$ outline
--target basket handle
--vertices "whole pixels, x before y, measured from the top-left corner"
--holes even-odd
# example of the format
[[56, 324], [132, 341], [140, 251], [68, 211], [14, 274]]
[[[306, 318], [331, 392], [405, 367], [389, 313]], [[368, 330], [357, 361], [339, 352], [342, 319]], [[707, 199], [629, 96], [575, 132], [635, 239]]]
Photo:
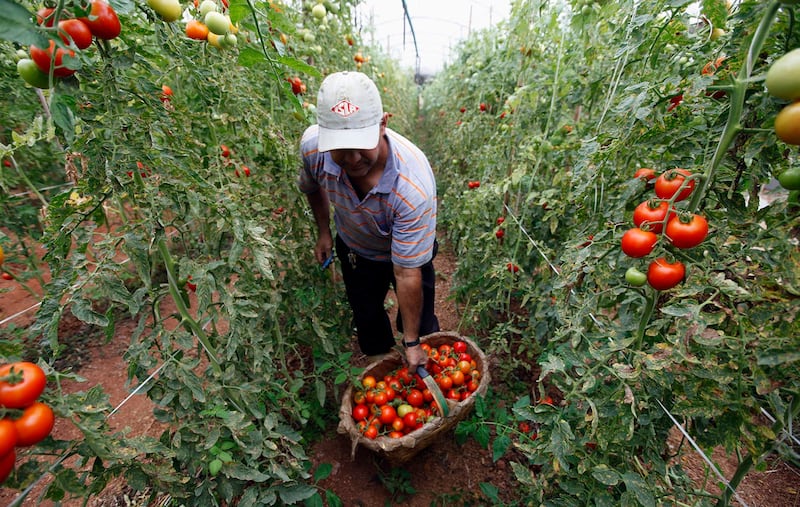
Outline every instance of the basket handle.
[[422, 379], [426, 386], [431, 392], [435, 402], [439, 409], [439, 410], [443, 417], [447, 417], [449, 413], [449, 407], [446, 401], [445, 397], [440, 388], [434, 379], [422, 365], [417, 366], [417, 373]]

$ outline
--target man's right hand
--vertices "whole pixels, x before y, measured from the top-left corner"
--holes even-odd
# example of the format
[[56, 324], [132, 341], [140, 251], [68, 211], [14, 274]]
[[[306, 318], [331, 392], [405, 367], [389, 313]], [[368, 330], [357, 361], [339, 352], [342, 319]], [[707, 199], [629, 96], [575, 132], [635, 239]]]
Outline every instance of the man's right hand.
[[321, 233], [316, 243], [314, 251], [315, 258], [319, 264], [324, 263], [330, 256], [333, 249], [333, 243], [332, 236], [328, 233], [329, 234]]

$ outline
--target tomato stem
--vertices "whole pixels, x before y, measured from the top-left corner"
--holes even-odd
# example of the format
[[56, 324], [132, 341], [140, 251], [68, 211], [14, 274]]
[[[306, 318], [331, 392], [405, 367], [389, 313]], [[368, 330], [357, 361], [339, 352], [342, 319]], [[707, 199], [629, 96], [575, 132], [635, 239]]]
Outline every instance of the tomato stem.
[[639, 323], [635, 342], [636, 344], [635, 350], [641, 350], [642, 345], [645, 332], [653, 313], [658, 299], [659, 291], [656, 290], [647, 296], [647, 301]]
[[780, 0], [773, 0], [767, 7], [763, 16], [754, 34], [747, 52], [745, 63], [740, 69], [730, 93], [730, 105], [728, 119], [710, 164], [698, 189], [693, 195], [688, 208], [693, 212], [697, 209], [701, 200], [705, 195], [711, 182], [713, 181], [715, 172], [737, 135], [742, 131], [741, 118], [743, 112], [746, 92], [751, 79], [753, 68], [763, 45], [769, 33], [770, 26], [773, 22], [781, 4]]
[[216, 374], [222, 374], [221, 366], [217, 358], [217, 351], [199, 324], [191, 315], [181, 295], [181, 289], [175, 271], [175, 264], [166, 244], [165, 234], [161, 233], [157, 243], [158, 250], [164, 262], [167, 274], [169, 291], [181, 316], [181, 324], [185, 325], [196, 337], [206, 351], [209, 357], [210, 363]]

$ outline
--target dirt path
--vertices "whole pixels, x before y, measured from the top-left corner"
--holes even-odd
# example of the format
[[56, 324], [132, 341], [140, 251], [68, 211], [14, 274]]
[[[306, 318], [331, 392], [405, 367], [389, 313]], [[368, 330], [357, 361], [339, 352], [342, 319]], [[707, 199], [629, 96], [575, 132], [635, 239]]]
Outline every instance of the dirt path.
[[[333, 492], [343, 500], [345, 506], [416, 506], [480, 504], [479, 483], [490, 483], [506, 495], [513, 495], [515, 482], [507, 458], [492, 464], [490, 451], [480, 448], [473, 440], [458, 446], [451, 432], [420, 453], [405, 467], [392, 468], [365, 449], [358, 449], [352, 460], [349, 437], [338, 434], [334, 426], [308, 451], [315, 466], [325, 462], [333, 465], [332, 475], [319, 485]], [[65, 384], [65, 390], [82, 392], [100, 383], [109, 395], [112, 406], [122, 405], [108, 421], [115, 430], [130, 429], [133, 435], [148, 433], [154, 435], [161, 431], [152, 418], [152, 403], [142, 395], [129, 396], [130, 392], [126, 376], [126, 365], [122, 358], [129, 342], [133, 323], [124, 323], [119, 326], [117, 336], [107, 345], [99, 339], [86, 341], [84, 350], [76, 351], [85, 358], [79, 372], [88, 382]], [[800, 475], [797, 470], [777, 462], [766, 471], [751, 473], [740, 487], [738, 493], [750, 507], [800, 507]], [[450, 297], [450, 284], [457, 262], [445, 244], [434, 263], [438, 274], [437, 297], [437, 312], [443, 330], [457, 330], [460, 319], [459, 312]], [[10, 281], [0, 280], [0, 289], [11, 288], [10, 292], [0, 293], [0, 321], [27, 309], [23, 314], [3, 325], [27, 326], [32, 321], [37, 301]], [[130, 499], [131, 492], [118, 482], [89, 502], [89, 506], [102, 507], [139, 505]], [[704, 477], [702, 461], [692, 453], [681, 462], [699, 485]], [[55, 439], [70, 439], [78, 436], [68, 420], [58, 420], [54, 432]], [[718, 452], [713, 456], [726, 475], [730, 478], [735, 467], [735, 461]], [[7, 505], [17, 497], [18, 492], [0, 488], [0, 505]], [[51, 502], [38, 503], [36, 499], [46, 478], [22, 505], [56, 505]], [[64, 332], [81, 333], [88, 331], [75, 322], [75, 328]], [[63, 502], [65, 507], [78, 507], [82, 501]]]

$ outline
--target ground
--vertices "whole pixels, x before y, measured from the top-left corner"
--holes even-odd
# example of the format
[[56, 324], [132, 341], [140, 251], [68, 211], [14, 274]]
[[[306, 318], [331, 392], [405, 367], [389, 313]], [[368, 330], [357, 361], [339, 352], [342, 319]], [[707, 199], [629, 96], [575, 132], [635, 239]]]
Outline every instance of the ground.
[[[473, 440], [459, 446], [451, 433], [446, 434], [403, 467], [392, 467], [366, 449], [358, 448], [352, 460], [350, 439], [332, 427], [327, 435], [310, 449], [313, 464], [329, 463], [333, 465], [332, 475], [320, 484], [339, 496], [346, 506], [444, 506], [469, 504], [478, 505], [479, 483], [490, 483], [501, 491], [501, 499], [513, 500], [514, 482], [508, 457], [493, 464], [490, 451], [479, 447]], [[85, 390], [96, 384], [103, 384], [113, 406], [120, 407], [108, 420], [113, 429], [129, 428], [132, 434], [158, 434], [160, 429], [153, 419], [149, 400], [142, 395], [130, 395], [123, 358], [133, 323], [121, 323], [114, 338], [109, 344], [98, 338], [92, 338], [87, 329], [77, 321], [67, 321], [61, 331], [66, 335], [88, 337], [84, 340], [76, 340], [70, 352], [77, 371], [88, 382], [65, 384], [65, 390]], [[800, 507], [800, 471], [780, 462], [775, 462], [767, 471], [750, 473], [738, 490], [739, 497], [750, 507]], [[445, 245], [435, 261], [438, 278], [437, 310], [442, 330], [455, 330], [459, 323], [458, 309], [450, 297], [450, 281], [455, 268], [455, 258]], [[34, 315], [37, 301], [10, 281], [0, 280], [0, 289], [13, 289], [0, 295], [0, 325], [28, 326]], [[122, 483], [115, 483], [98, 497], [90, 499], [88, 506], [116, 507], [138, 505], [134, 494]], [[702, 461], [696, 454], [689, 454], [681, 463], [699, 485], [706, 475]], [[718, 451], [713, 457], [728, 478], [733, 475], [736, 460]], [[55, 438], [75, 438], [77, 433], [68, 421], [58, 420], [54, 432]], [[0, 488], [0, 505], [7, 505], [15, 499], [18, 492]], [[23, 505], [34, 506], [46, 477], [33, 490]], [[65, 507], [78, 507], [82, 501], [63, 502]], [[716, 483], [712, 476], [707, 482]]]

